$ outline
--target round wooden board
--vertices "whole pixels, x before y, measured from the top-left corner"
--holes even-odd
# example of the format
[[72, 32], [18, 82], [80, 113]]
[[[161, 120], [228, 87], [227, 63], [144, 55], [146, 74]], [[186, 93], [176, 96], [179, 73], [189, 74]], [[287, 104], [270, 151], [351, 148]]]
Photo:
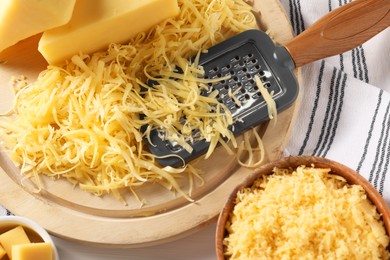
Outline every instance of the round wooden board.
[[[224, 150], [220, 147], [209, 160], [198, 160], [194, 165], [204, 173], [205, 184], [196, 188], [191, 196], [196, 200], [192, 203], [157, 184], [149, 184], [137, 190], [137, 194], [146, 202], [143, 206], [130, 194], [125, 196], [128, 202], [127, 206], [110, 196], [96, 197], [74, 187], [66, 181], [45, 179], [45, 187], [39, 194], [35, 194], [29, 187], [20, 185], [21, 177], [18, 169], [10, 160], [5, 151], [0, 151], [0, 203], [15, 214], [31, 218], [40, 224], [52, 234], [64, 238], [92, 244], [131, 247], [139, 247], [152, 245], [176, 239], [189, 234], [216, 219], [229, 194], [242, 179], [253, 173], [255, 169], [240, 168], [234, 156], [227, 156]], [[39, 35], [21, 42], [0, 54], [0, 114], [8, 111], [13, 99], [13, 93], [9, 83], [12, 76], [24, 75], [30, 80], [34, 80], [40, 71], [46, 68], [46, 62], [37, 51]], [[266, 151], [264, 163], [279, 158], [289, 138], [291, 127], [294, 122], [299, 101], [299, 97], [293, 106], [279, 114], [277, 123], [263, 127], [263, 140]], [[294, 36], [288, 19], [279, 2], [274, 0], [256, 0], [254, 4], [255, 8], [261, 11], [262, 16], [258, 22], [261, 28], [270, 30], [276, 42], [280, 44], [286, 43]], [[187, 183], [184, 179], [181, 184], [185, 188]], [[299, 70], [297, 74], [299, 80]]]

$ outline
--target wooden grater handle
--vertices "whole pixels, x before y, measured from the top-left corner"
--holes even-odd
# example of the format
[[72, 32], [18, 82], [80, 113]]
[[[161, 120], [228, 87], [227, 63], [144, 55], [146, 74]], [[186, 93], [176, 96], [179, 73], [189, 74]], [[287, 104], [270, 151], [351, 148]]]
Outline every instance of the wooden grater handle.
[[338, 8], [321, 18], [310, 27], [285, 45], [293, 60], [296, 67], [300, 67], [306, 64], [353, 49], [365, 42], [383, 30], [390, 26], [390, 0], [357, 0]]

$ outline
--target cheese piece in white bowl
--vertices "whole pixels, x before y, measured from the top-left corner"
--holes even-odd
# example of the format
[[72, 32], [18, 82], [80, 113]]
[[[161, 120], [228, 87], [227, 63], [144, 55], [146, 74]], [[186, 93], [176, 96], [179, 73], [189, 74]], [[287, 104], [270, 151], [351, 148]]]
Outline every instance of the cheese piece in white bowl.
[[91, 53], [105, 48], [111, 43], [123, 43], [127, 41], [136, 34], [147, 30], [166, 19], [175, 16], [179, 14], [179, 8], [177, 0], [77, 0], [71, 21], [67, 24], [44, 33], [39, 43], [38, 49], [45, 58], [49, 64], [57, 64], [81, 52], [85, 54]]
[[37, 260], [59, 260], [58, 252], [52, 238], [46, 230], [36, 222], [28, 218], [17, 216], [0, 216], [0, 244], [6, 253], [1, 260], [5, 259], [20, 260], [28, 260], [32, 259]]
[[71, 18], [76, 1], [77, 0], [0, 0], [0, 52], [16, 43], [29, 37], [53, 28], [66, 24]]
[[12, 255], [12, 247], [16, 245], [23, 244], [27, 244], [31, 243], [27, 235], [24, 230], [24, 228], [20, 225], [19, 225], [4, 233], [0, 234], [0, 244], [4, 249], [9, 257], [10, 256]]
[[53, 260], [52, 245], [49, 243], [45, 242], [42, 242], [38, 243], [20, 244], [12, 247], [12, 260]]
[[0, 245], [0, 259], [2, 259], [6, 254], [6, 252], [4, 248]]

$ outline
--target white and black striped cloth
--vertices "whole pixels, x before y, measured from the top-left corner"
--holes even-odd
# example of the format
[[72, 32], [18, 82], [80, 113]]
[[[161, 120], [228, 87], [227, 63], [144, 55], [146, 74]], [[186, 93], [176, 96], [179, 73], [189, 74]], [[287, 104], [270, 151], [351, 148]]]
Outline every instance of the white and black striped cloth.
[[[303, 80], [301, 86], [301, 91], [303, 96], [292, 138], [286, 149], [286, 155], [312, 155], [324, 157], [337, 161], [357, 171], [372, 183], [390, 205], [390, 28], [360, 46], [348, 52], [307, 65], [302, 68]], [[311, 25], [319, 18], [334, 9], [351, 1], [347, 0], [281, 0], [290, 18], [295, 33], [299, 34]]]
[[[366, 43], [350, 51], [303, 67], [301, 90], [303, 96], [293, 136], [285, 151], [285, 155], [313, 155], [325, 157], [335, 160], [361, 173], [366, 179], [370, 181], [390, 205], [390, 29], [389, 28]], [[295, 33], [299, 34], [307, 28], [319, 18], [334, 9], [351, 1], [349, 0], [281, 0], [290, 18]], [[11, 214], [4, 210], [0, 207], [0, 215]]]

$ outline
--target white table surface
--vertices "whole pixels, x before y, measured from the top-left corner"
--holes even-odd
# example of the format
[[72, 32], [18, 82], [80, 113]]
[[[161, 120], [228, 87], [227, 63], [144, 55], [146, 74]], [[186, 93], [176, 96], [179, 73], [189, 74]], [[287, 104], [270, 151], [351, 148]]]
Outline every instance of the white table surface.
[[184, 238], [170, 242], [149, 247], [139, 248], [111, 248], [97, 247], [78, 243], [54, 237], [57, 248], [59, 252], [60, 260], [108, 260], [106, 259], [115, 260], [123, 259], [140, 260], [158, 259], [161, 260], [183, 260], [202, 259], [200, 260], [216, 259], [214, 240], [216, 226], [216, 222], [213, 222], [200, 230]]

